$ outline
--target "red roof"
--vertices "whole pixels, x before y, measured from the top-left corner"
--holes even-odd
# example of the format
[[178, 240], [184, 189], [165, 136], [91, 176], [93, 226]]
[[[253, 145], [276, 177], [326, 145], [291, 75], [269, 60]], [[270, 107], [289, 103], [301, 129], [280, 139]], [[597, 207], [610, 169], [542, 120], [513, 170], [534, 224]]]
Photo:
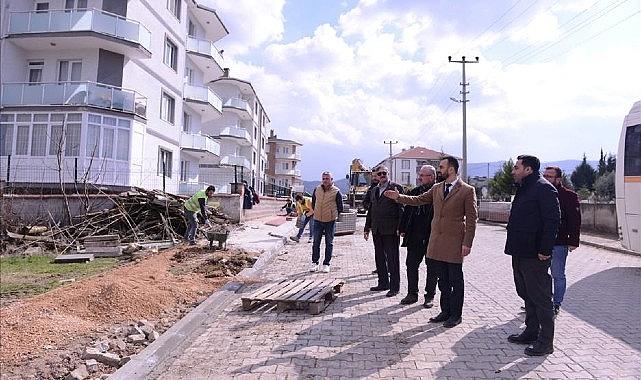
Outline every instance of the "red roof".
[[[439, 160], [441, 157], [449, 155], [447, 153], [435, 151], [427, 148], [421, 147], [416, 147], [409, 149], [407, 149], [391, 157], [394, 159], [396, 158], [411, 159], [437, 160]], [[461, 158], [454, 156], [452, 156], [460, 160]]]

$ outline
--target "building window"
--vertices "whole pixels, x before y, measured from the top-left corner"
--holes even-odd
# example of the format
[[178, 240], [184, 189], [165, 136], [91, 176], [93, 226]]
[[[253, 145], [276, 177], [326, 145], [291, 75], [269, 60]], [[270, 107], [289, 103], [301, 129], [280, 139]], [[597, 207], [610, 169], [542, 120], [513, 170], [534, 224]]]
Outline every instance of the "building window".
[[163, 62], [170, 67], [175, 71], [177, 71], [177, 64], [178, 50], [177, 45], [172, 42], [169, 38], [165, 38], [165, 46], [164, 51]]
[[289, 163], [282, 163], [282, 166], [283, 170], [289, 170]]
[[161, 98], [161, 119], [170, 123], [174, 125], [175, 115], [175, 99], [164, 92], [163, 91]]
[[401, 169], [410, 169], [410, 160], [402, 160], [401, 163]]
[[188, 35], [194, 37], [196, 36], [196, 29], [195, 25], [191, 19], [189, 19], [188, 22]]
[[190, 132], [191, 130], [191, 115], [187, 114], [189, 113], [184, 112], [183, 115], [183, 131], [186, 132]]
[[87, 0], [66, 0], [65, 3], [65, 8], [66, 10], [77, 9], [86, 9], [87, 7]]
[[172, 158], [173, 154], [171, 151], [163, 149], [164, 148], [159, 148], [158, 163], [158, 172], [157, 170], [158, 175], [162, 175], [164, 173], [165, 177], [172, 178]]
[[46, 156], [47, 139], [47, 124], [33, 124], [33, 127], [31, 141], [31, 156]]
[[636, 125], [627, 127], [626, 132], [624, 152], [624, 176], [641, 176], [641, 125]]
[[67, 60], [60, 60], [58, 67], [58, 82], [68, 82], [70, 81], [75, 82], [79, 82], [81, 79], [82, 62], [78, 60], [73, 61]]
[[6, 156], [12, 154], [13, 136], [14, 126], [11, 124], [0, 124], [0, 156]]
[[253, 165], [256, 165], [256, 152], [254, 152], [252, 153], [253, 157]]
[[167, 3], [167, 7], [170, 12], [178, 19], [180, 20], [181, 16], [181, 0], [168, 0]]
[[39, 11], [45, 11], [49, 10], [49, 2], [39, 2], [37, 3], [36, 4], [36, 10]]
[[31, 83], [41, 83], [42, 81], [42, 75], [44, 63], [43, 61], [32, 61], [28, 63], [28, 82]]
[[182, 161], [181, 159], [180, 176], [180, 181], [187, 181], [188, 177], [189, 167], [189, 161]]
[[401, 172], [401, 184], [408, 185], [410, 184], [410, 173], [408, 172]]
[[65, 156], [77, 157], [80, 156], [81, 128], [81, 123], [68, 123], [65, 127], [65, 139], [64, 137], [65, 145]]

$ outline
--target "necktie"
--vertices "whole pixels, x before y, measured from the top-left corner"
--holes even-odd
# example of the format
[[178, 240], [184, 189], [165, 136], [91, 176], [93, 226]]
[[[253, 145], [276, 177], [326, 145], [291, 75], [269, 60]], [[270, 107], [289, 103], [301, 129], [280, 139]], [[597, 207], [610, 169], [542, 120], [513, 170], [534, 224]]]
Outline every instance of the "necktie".
[[377, 187], [376, 190], [376, 199], [378, 200], [380, 197], [380, 187]]
[[447, 197], [450, 191], [450, 187], [453, 185], [450, 183], [449, 184], [445, 184], [444, 194], [444, 198], [448, 198]]

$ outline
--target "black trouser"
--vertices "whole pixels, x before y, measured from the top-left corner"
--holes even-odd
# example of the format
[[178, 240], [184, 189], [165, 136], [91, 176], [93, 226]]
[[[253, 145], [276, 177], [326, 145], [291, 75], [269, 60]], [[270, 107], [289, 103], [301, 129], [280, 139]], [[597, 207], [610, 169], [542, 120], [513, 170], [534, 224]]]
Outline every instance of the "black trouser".
[[437, 278], [435, 268], [430, 263], [430, 259], [427, 259], [426, 254], [427, 246], [422, 244], [407, 244], [407, 251], [406, 264], [407, 270], [408, 294], [418, 294], [419, 272], [420, 263], [425, 260], [427, 268], [427, 275], [425, 289], [425, 298], [433, 299], [435, 294], [437, 283]]
[[438, 286], [441, 293], [440, 300], [441, 313], [449, 316], [449, 319], [454, 320], [461, 318], [464, 299], [464, 280], [462, 268], [462, 263], [452, 263], [436, 260], [430, 260], [430, 264], [436, 269], [436, 274], [438, 277]]
[[399, 249], [400, 239], [398, 235], [386, 235], [375, 233], [373, 235], [373, 239], [375, 250], [375, 259], [379, 286], [389, 287], [391, 291], [399, 291], [400, 285], [399, 262]]
[[539, 260], [538, 258], [522, 257], [512, 256], [512, 265], [517, 294], [525, 301], [526, 316], [525, 321], [526, 327], [524, 333], [530, 337], [537, 337], [537, 341], [546, 346], [552, 346], [554, 335], [554, 315], [552, 297], [552, 279], [548, 272], [550, 265], [550, 260]]

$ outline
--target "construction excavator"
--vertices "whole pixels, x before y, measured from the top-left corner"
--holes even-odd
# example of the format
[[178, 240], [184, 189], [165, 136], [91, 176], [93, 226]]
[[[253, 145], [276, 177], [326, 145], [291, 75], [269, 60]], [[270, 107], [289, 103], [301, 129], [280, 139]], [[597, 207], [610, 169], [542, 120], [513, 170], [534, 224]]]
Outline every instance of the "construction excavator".
[[363, 200], [368, 189], [371, 183], [372, 176], [369, 168], [365, 166], [359, 158], [354, 158], [351, 163], [349, 174], [345, 176], [349, 181], [349, 190], [347, 196], [347, 201], [351, 208], [356, 209], [357, 215], [364, 216], [367, 211], [363, 206]]

